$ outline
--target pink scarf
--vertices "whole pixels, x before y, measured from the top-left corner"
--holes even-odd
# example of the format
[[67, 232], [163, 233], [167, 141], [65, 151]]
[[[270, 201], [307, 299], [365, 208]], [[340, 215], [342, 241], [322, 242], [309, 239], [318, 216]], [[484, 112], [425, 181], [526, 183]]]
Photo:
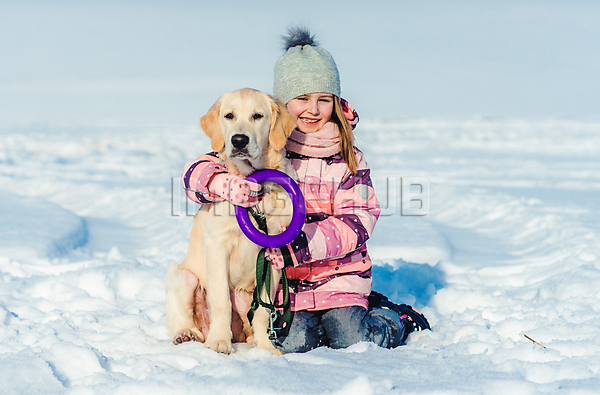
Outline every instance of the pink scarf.
[[321, 129], [316, 132], [308, 134], [303, 133], [297, 129], [294, 129], [287, 141], [286, 148], [288, 150], [306, 156], [318, 158], [323, 158], [328, 157], [340, 152], [339, 141], [339, 130], [337, 125], [332, 122], [327, 122]]

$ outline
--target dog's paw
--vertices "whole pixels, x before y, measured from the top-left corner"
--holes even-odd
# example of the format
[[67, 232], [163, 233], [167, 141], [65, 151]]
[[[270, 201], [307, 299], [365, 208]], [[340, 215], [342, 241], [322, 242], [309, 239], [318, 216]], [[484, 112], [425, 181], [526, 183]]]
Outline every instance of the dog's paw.
[[193, 341], [202, 342], [205, 340], [204, 339], [201, 333], [199, 334], [194, 331], [189, 329], [185, 329], [177, 333], [173, 340], [173, 344], [177, 345], [186, 342]]
[[280, 350], [271, 345], [269, 345], [265, 347], [256, 346], [259, 348], [264, 349], [270, 352], [276, 356], [282, 356], [283, 354], [284, 353]]
[[254, 344], [257, 348], [265, 349], [266, 350], [277, 356], [282, 356], [283, 352], [278, 349], [274, 347], [270, 340], [266, 340], [268, 341], [255, 341]]
[[204, 346], [216, 352], [224, 354], [230, 354], [233, 352], [233, 348], [231, 345], [231, 338], [227, 339], [226, 337], [216, 336], [211, 336], [211, 333], [209, 333], [207, 338], [205, 343], [204, 341]]
[[211, 340], [207, 339], [206, 343], [205, 341], [205, 346], [210, 349], [211, 349], [216, 352], [220, 353], [229, 354], [233, 351], [233, 348], [231, 342], [224, 339]]
[[269, 351], [276, 356], [282, 356], [283, 354], [284, 353], [280, 350], [274, 347], [272, 347], [267, 350]]

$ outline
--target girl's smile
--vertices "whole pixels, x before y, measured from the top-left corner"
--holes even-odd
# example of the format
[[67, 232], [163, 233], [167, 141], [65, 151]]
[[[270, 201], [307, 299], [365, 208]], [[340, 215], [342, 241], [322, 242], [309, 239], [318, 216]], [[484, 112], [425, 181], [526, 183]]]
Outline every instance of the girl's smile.
[[299, 96], [289, 101], [286, 106], [289, 111], [297, 118], [297, 129], [306, 134], [314, 133], [322, 128], [326, 123], [330, 121], [333, 110], [333, 95], [328, 93], [319, 92]]

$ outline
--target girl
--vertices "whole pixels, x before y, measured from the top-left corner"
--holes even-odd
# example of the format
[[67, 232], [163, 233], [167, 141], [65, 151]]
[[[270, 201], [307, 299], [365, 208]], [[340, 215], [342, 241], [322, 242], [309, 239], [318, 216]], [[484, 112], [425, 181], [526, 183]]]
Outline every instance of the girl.
[[[332, 56], [315, 42], [308, 31], [297, 28], [291, 29], [285, 41], [285, 53], [275, 64], [274, 94], [297, 119], [297, 125], [286, 144], [287, 155], [298, 175], [300, 188], [304, 194], [307, 211], [306, 222], [300, 235], [287, 247], [292, 254], [293, 266], [285, 268], [289, 283], [293, 317], [290, 325], [279, 333], [274, 345], [284, 352], [305, 352], [320, 346], [343, 348], [361, 341], [371, 341], [380, 346], [390, 348], [400, 345], [413, 330], [430, 329], [424, 316], [407, 305], [396, 305], [383, 296], [371, 291], [371, 263], [365, 243], [371, 234], [380, 212], [380, 208], [372, 187], [369, 168], [362, 153], [353, 144], [353, 128], [358, 121], [358, 116], [352, 107], [340, 97], [340, 83], [338, 69]], [[184, 187], [189, 197], [198, 203], [209, 203], [218, 199], [228, 199], [232, 204], [247, 207], [257, 203], [256, 193], [261, 187], [238, 176], [231, 184], [236, 190], [235, 195], [220, 182], [213, 181], [224, 176], [226, 169], [219, 161], [217, 153], [210, 153], [186, 164], [183, 176]], [[280, 248], [266, 250], [265, 256], [278, 270], [285, 266]]]

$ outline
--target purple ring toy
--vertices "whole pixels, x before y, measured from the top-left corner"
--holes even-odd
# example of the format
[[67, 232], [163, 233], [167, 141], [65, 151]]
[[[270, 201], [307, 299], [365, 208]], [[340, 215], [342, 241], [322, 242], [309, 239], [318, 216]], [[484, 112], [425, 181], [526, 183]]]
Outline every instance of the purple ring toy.
[[238, 223], [242, 231], [251, 241], [260, 246], [270, 248], [281, 247], [290, 243], [299, 235], [305, 221], [306, 210], [304, 198], [302, 193], [296, 182], [286, 174], [280, 171], [272, 169], [264, 169], [256, 172], [245, 178], [253, 182], [260, 183], [267, 181], [273, 182], [281, 185], [291, 198], [294, 209], [291, 222], [285, 231], [277, 235], [267, 235], [257, 230], [250, 220], [247, 208], [235, 206], [235, 212]]

